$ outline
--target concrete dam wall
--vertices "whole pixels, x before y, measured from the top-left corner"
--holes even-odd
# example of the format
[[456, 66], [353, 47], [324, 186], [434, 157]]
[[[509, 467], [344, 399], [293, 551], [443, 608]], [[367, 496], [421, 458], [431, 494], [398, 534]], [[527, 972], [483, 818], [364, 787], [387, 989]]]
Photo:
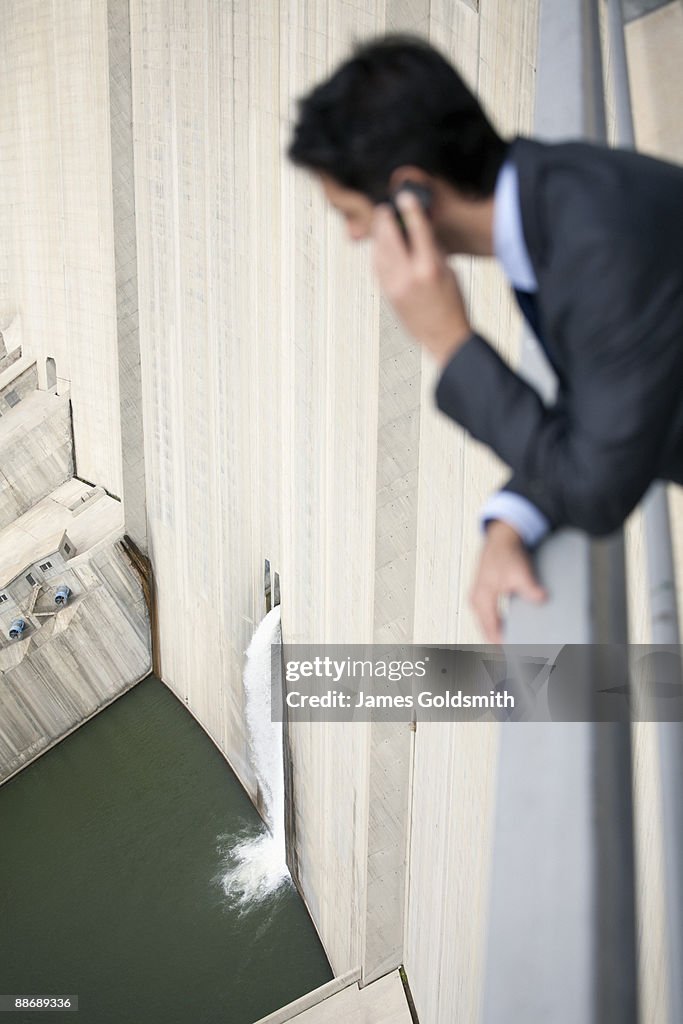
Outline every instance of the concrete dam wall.
[[[204, 0], [72, 0], [62, 7], [37, 0], [4, 0], [0, 19], [7, 54], [0, 71], [4, 109], [0, 217], [0, 328], [21, 314], [24, 354], [42, 368], [53, 358], [59, 387], [71, 389], [75, 473], [122, 500], [125, 532], [150, 556], [155, 580], [160, 675], [224, 753], [254, 801], [258, 790], [248, 751], [242, 681], [243, 654], [265, 610], [263, 578], [266, 558], [280, 577], [282, 634], [289, 643], [474, 643], [481, 640], [466, 601], [479, 545], [478, 509], [506, 474], [505, 467], [436, 411], [433, 395], [438, 369], [400, 329], [372, 278], [369, 246], [352, 245], [316, 184], [284, 159], [297, 98], [349, 53], [354, 40], [393, 30], [415, 31], [450, 55], [508, 136], [532, 131], [538, 0], [405, 0], [292, 3]], [[336, 975], [358, 978], [363, 986], [403, 964], [421, 1023], [476, 1022], [480, 1006], [498, 734], [496, 725], [291, 723], [286, 740], [291, 767], [290, 837], [295, 874]], [[508, 360], [516, 361], [520, 321], [498, 267], [456, 259], [473, 320]], [[644, 579], [638, 571], [629, 581], [634, 639], [646, 639], [639, 601]], [[638, 517], [628, 527], [632, 551], [641, 551]]]
[[[350, 245], [338, 215], [325, 207], [317, 187], [283, 160], [296, 97], [347, 52], [354, 38], [400, 28], [421, 32], [453, 55], [509, 133], [530, 130], [532, 111], [536, 5], [445, 3], [315, 4], [305, 11], [288, 4], [142, 3], [131, 4], [138, 279], [149, 542], [157, 583], [162, 678], [182, 698], [226, 754], [252, 795], [256, 793], [245, 743], [241, 668], [248, 639], [263, 613], [263, 565], [268, 558], [280, 577], [283, 634], [292, 642], [472, 641], [478, 637], [465, 602], [477, 550], [477, 508], [505, 471], [434, 409], [435, 368], [397, 326], [373, 284], [367, 247]], [[459, 730], [338, 724], [289, 727], [297, 879], [336, 974], [360, 967], [364, 984], [403, 962], [423, 1021], [473, 1018], [479, 997], [496, 733], [484, 725]], [[480, 324], [514, 358], [519, 326], [497, 268], [462, 262], [467, 296]]]

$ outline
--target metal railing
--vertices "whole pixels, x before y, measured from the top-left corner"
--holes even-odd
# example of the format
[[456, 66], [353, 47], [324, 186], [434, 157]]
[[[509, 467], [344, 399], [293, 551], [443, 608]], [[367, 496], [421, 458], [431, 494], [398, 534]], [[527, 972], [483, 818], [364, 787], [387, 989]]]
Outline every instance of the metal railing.
[[[635, 1024], [638, 1017], [630, 724], [588, 721], [564, 723], [511, 723], [502, 725], [483, 1017], [485, 1024], [522, 1020], [527, 1024], [611, 1024]], [[601, 678], [602, 664], [594, 645], [628, 643], [624, 531], [598, 541], [573, 530], [560, 530], [537, 551], [536, 568], [551, 597], [542, 607], [512, 600], [504, 633], [509, 654], [523, 652], [526, 645], [579, 645], [577, 662], [588, 680]], [[607, 142], [599, 0], [541, 0], [534, 135], [545, 140], [579, 138]], [[683, 1020], [683, 724], [662, 722], [658, 728], [663, 834], [666, 870], [669, 1004], [671, 1022]], [[643, 501], [652, 644], [679, 644], [674, 568], [666, 487], [656, 483]], [[618, 145], [634, 146], [621, 0], [606, 0]], [[547, 400], [552, 400], [557, 382], [537, 343], [525, 329], [520, 371]]]
[[[659, 722], [658, 734], [661, 804], [661, 826], [664, 848], [669, 990], [669, 1016], [672, 1021], [683, 1021], [683, 722]], [[651, 642], [656, 645], [676, 645], [680, 643], [675, 573], [669, 506], [666, 485], [657, 482], [649, 490], [643, 502], [643, 512], [647, 563]], [[621, 146], [635, 148], [635, 133], [632, 112], [621, 0], [606, 0], [611, 48], [617, 143]], [[670, 666], [680, 666], [680, 658], [669, 661]], [[668, 682], [681, 683], [680, 672], [677, 679], [669, 678]]]

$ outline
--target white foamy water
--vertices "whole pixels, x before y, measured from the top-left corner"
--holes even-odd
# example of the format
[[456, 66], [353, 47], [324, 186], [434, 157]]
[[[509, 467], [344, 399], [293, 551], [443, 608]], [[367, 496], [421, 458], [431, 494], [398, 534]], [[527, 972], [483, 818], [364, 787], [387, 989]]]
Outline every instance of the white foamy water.
[[271, 644], [280, 643], [280, 609], [277, 605], [260, 621], [247, 650], [243, 678], [245, 694], [245, 708], [251, 763], [262, 793], [268, 828], [256, 835], [242, 835], [221, 846], [223, 862], [219, 881], [225, 895], [231, 905], [243, 910], [271, 896], [286, 883], [291, 882], [285, 859], [284, 786], [282, 736], [282, 722], [271, 722]]

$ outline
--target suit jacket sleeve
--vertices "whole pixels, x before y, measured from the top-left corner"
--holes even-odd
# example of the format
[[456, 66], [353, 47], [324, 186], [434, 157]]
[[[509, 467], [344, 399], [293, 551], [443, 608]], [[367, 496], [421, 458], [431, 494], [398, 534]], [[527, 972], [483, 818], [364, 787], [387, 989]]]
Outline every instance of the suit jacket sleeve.
[[620, 526], [654, 479], [680, 395], [683, 372], [681, 325], [683, 321], [683, 297], [676, 279], [645, 277], [629, 270], [643, 262], [622, 257], [616, 262], [608, 248], [596, 246], [575, 261], [572, 294], [578, 297], [563, 310], [563, 348], [568, 367], [566, 387], [560, 392], [556, 406], [546, 407], [534, 389], [514, 373], [480, 334], [473, 334], [447, 364], [436, 386], [437, 406], [494, 451], [514, 470], [506, 489], [531, 501], [547, 516], [552, 528], [571, 525], [594, 535], [608, 534]]

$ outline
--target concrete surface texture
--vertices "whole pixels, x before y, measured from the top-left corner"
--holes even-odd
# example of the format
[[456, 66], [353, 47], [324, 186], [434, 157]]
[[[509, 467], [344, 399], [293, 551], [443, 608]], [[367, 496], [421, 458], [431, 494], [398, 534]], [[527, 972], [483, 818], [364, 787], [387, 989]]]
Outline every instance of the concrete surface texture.
[[[124, 520], [122, 504], [99, 487], [75, 478], [70, 395], [61, 393], [54, 363], [42, 358], [40, 366], [25, 355], [20, 313], [3, 333], [3, 350], [19, 354], [3, 368], [0, 383], [0, 667], [0, 784], [150, 672], [149, 618], [141, 584], [119, 542]], [[66, 603], [55, 603], [58, 586], [69, 587]], [[20, 637], [11, 638], [18, 619], [25, 624]]]
[[77, 479], [70, 479], [45, 498], [37, 502], [31, 509], [0, 533], [0, 585], [10, 580], [25, 566], [54, 551], [53, 544], [65, 530], [79, 554], [83, 554], [104, 538], [121, 535], [122, 511], [120, 503], [109, 497], [100, 489], [93, 488]]
[[293, 1020], [297, 1024], [377, 1024], [412, 1024], [412, 1017], [399, 973], [395, 969], [363, 989], [356, 982], [348, 982], [340, 988], [335, 983], [337, 979], [306, 996], [259, 1020], [256, 1024], [284, 1024]]
[[[432, 3], [365, 4], [261, 5], [132, 2], [131, 19], [140, 316], [149, 540], [157, 579], [163, 677], [221, 745], [250, 792], [255, 792], [244, 739], [240, 671], [249, 636], [263, 612], [262, 577], [265, 557], [281, 575], [283, 628], [289, 639], [348, 642], [392, 639], [453, 642], [478, 639], [466, 602], [478, 541], [477, 508], [505, 471], [434, 409], [435, 368], [400, 330], [372, 282], [368, 247], [350, 244], [338, 215], [326, 208], [319, 188], [283, 160], [297, 97], [347, 53], [354, 38], [400, 28], [430, 34], [462, 67], [508, 133], [530, 129], [535, 45], [535, 5]], [[459, 957], [466, 969], [456, 977], [460, 1001], [438, 1012], [475, 1004], [483, 945], [478, 910], [486, 888], [487, 836], [475, 848], [467, 831], [475, 806], [489, 807], [494, 736], [485, 729], [435, 744], [427, 728], [385, 736], [369, 725], [291, 726], [297, 854], [301, 887], [336, 972], [362, 965], [364, 982], [404, 959], [418, 999], [426, 1000]], [[498, 269], [459, 262], [475, 321], [513, 358], [519, 327]], [[423, 814], [452, 826], [448, 847], [462, 869], [447, 877], [447, 851], [435, 877], [428, 855], [408, 888], [405, 867], [409, 832], [418, 846], [424, 841]], [[463, 811], [448, 802], [466, 763], [469, 778]], [[444, 939], [429, 947], [417, 939], [421, 920]], [[453, 905], [461, 908], [465, 940], [448, 923]], [[424, 790], [411, 784], [412, 756], [419, 757]], [[418, 894], [429, 893], [423, 918], [408, 906]], [[183, 590], [183, 630], [177, 629], [179, 583]]]
[[[93, 487], [75, 478], [68, 479], [43, 498], [44, 475], [37, 457], [26, 462], [22, 494], [31, 507], [0, 530], [0, 784], [6, 780], [147, 674], [151, 669], [149, 619], [141, 583], [119, 541], [124, 520], [121, 503], [107, 495], [101, 487]], [[58, 475], [72, 464], [72, 456], [68, 401], [38, 390], [4, 417], [0, 429], [11, 437], [13, 418], [25, 452], [54, 455], [54, 437], [59, 439], [64, 458], [57, 461]], [[19, 639], [9, 638], [10, 625], [17, 616], [24, 619], [26, 628]], [[61, 606], [55, 604], [55, 589], [61, 584], [70, 587], [68, 601]], [[12, 481], [5, 473], [0, 488], [0, 500], [12, 486]], [[35, 486], [38, 500], [31, 502], [30, 487]], [[46, 414], [47, 403], [54, 404], [54, 412]]]
[[7, 324], [17, 312], [21, 314], [23, 354], [43, 365], [47, 356], [55, 359], [60, 392], [72, 381], [73, 421], [79, 475], [121, 495], [121, 431], [118, 388], [110, 142], [109, 138], [106, 3], [80, 0], [57, 6], [38, 0], [8, 0], [0, 6], [3, 58], [0, 68], [3, 119], [2, 128], [0, 227], [0, 324]]
[[622, 0], [624, 16], [627, 23], [651, 13], [656, 10], [673, 2], [677, 2], [677, 0]]
[[4, 416], [7, 410], [15, 408], [17, 404], [17, 398], [20, 401], [34, 392], [40, 385], [40, 376], [38, 366], [34, 360], [23, 356], [0, 373], [0, 407]]
[[0, 419], [0, 530], [12, 523], [34, 504], [68, 479], [73, 474], [71, 423], [68, 397], [55, 395], [44, 391], [35, 391]]
[[66, 606], [57, 610], [51, 600], [37, 605], [24, 638], [11, 642], [4, 633], [0, 640], [0, 784], [151, 672], [148, 614], [138, 579], [118, 541], [107, 539], [92, 551], [73, 560], [58, 579], [69, 586], [72, 593]]
[[[284, 160], [297, 98], [347, 55], [354, 40], [400, 28], [427, 36], [456, 62], [506, 134], [526, 133], [532, 124], [538, 4], [494, 0], [392, 0], [346, 4], [325, 0], [302, 4], [206, 0], [77, 0], [63, 7], [34, 0], [6, 0], [0, 11], [6, 58], [0, 68], [4, 111], [0, 216], [0, 324], [21, 312], [26, 358], [56, 358], [58, 382], [70, 383], [78, 474], [124, 498], [126, 522], [148, 550], [155, 571], [162, 676], [225, 754], [253, 798], [257, 790], [246, 743], [241, 671], [250, 636], [264, 613], [263, 572], [266, 557], [280, 577], [283, 633], [288, 641], [470, 643], [481, 640], [466, 602], [479, 544], [478, 507], [507, 471], [434, 408], [435, 365], [402, 332], [373, 283], [369, 246], [350, 244], [339, 216], [326, 207], [319, 187]], [[289, 729], [298, 882], [336, 974], [359, 971], [361, 993], [378, 991], [376, 978], [404, 963], [422, 1024], [477, 1021], [480, 1005], [498, 732], [486, 725], [396, 727], [295, 723]], [[513, 362], [521, 326], [498, 268], [456, 260], [474, 323]], [[648, 44], [635, 35], [664, 9], [629, 25], [629, 49], [651, 68]], [[638, 596], [644, 568], [639, 564], [628, 584]], [[365, 1007], [358, 1020], [383, 1020]]]

